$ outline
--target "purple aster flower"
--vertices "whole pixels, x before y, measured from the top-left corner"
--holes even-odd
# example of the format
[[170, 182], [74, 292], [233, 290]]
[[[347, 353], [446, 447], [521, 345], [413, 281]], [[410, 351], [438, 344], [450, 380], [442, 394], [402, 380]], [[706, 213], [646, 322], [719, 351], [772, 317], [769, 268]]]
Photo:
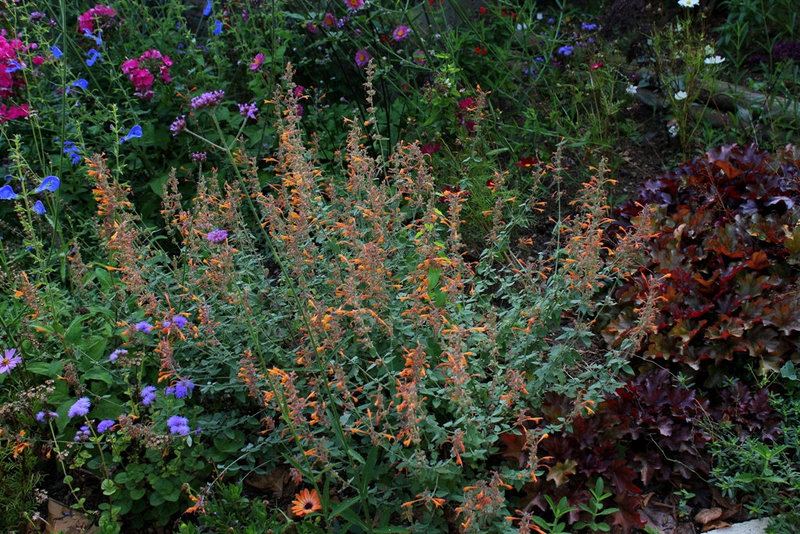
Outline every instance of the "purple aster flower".
[[170, 387], [165, 390], [165, 395], [173, 395], [177, 398], [181, 399], [187, 397], [193, 390], [195, 386], [191, 380], [184, 378], [179, 381], [173, 386]]
[[358, 67], [362, 68], [367, 65], [371, 58], [371, 57], [368, 51], [364, 49], [356, 51], [355, 58], [355, 62]]
[[109, 356], [109, 361], [113, 362], [117, 360], [119, 356], [124, 354], [128, 354], [128, 351], [125, 349], [115, 349]]
[[90, 431], [88, 425], [82, 425], [76, 433], [74, 439], [75, 442], [87, 441], [90, 437]]
[[224, 241], [227, 239], [228, 235], [227, 231], [223, 229], [215, 229], [207, 234], [206, 239], [213, 243], [219, 243]]
[[91, 405], [90, 400], [86, 397], [81, 397], [69, 408], [68, 413], [68, 417], [72, 418], [76, 416], [83, 416], [87, 415], [90, 409]]
[[115, 422], [114, 420], [106, 419], [97, 424], [97, 432], [101, 434], [113, 426], [114, 426]]
[[410, 29], [406, 26], [402, 25], [395, 28], [392, 35], [394, 40], [398, 42], [405, 39], [409, 35]]
[[177, 117], [170, 126], [169, 128], [172, 133], [172, 136], [175, 136], [186, 128], [187, 124], [186, 125], [185, 115], [180, 116], [182, 117]]
[[244, 104], [238, 104], [239, 111], [241, 116], [255, 120], [256, 118], [255, 113], [259, 110], [254, 103], [246, 103]]
[[169, 418], [167, 422], [167, 427], [168, 425], [171, 434], [175, 434], [184, 436], [190, 433], [190, 428], [188, 424], [188, 419], [177, 415], [174, 415]]
[[16, 349], [12, 348], [13, 349], [5, 349], [3, 352], [3, 356], [0, 360], [0, 375], [8, 373], [14, 368], [22, 361], [21, 356], [16, 355]]
[[146, 321], [140, 321], [134, 325], [134, 327], [137, 331], [142, 332], [146, 334], [148, 334], [152, 331], [153, 325]]
[[225, 94], [223, 90], [218, 90], [204, 93], [197, 97], [192, 98], [190, 105], [195, 110], [204, 108], [205, 107], [215, 107], [221, 102]]
[[155, 400], [157, 388], [151, 385], [152, 386], [147, 386], [141, 390], [140, 395], [142, 399], [141, 403], [145, 406], [148, 406]]

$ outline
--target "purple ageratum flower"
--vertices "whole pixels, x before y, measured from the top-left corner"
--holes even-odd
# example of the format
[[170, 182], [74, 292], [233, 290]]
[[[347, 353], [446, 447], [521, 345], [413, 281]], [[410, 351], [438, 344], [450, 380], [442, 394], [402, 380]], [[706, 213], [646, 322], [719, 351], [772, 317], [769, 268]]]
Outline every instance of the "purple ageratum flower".
[[40, 411], [35, 416], [36, 420], [40, 422], [44, 422], [48, 419], [54, 419], [59, 417], [58, 413], [51, 411]]
[[0, 375], [8, 373], [9, 375], [11, 370], [15, 368], [18, 364], [22, 362], [21, 356], [16, 355], [16, 348], [6, 349], [3, 352], [3, 356], [0, 360]]
[[179, 329], [184, 327], [188, 322], [188, 321], [184, 316], [178, 315], [173, 317], [172, 322]]
[[219, 243], [224, 241], [227, 239], [228, 235], [227, 231], [223, 229], [215, 229], [207, 234], [206, 239], [213, 243]]
[[154, 399], [155, 401], [157, 388], [151, 385], [152, 386], [147, 386], [141, 390], [140, 395], [142, 399], [141, 403], [145, 406], [150, 406]]
[[128, 354], [128, 351], [125, 349], [115, 349], [109, 356], [109, 361], [113, 362], [117, 360], [120, 355]]
[[75, 442], [79, 442], [86, 441], [90, 438], [91, 435], [89, 427], [87, 425], [83, 425], [76, 433], [74, 439]]
[[257, 106], [253, 103], [247, 103], [243, 104], [238, 104], [239, 111], [241, 116], [247, 118], [253, 119], [255, 120], [256, 118], [255, 114], [258, 110]]
[[68, 413], [68, 417], [72, 418], [76, 416], [83, 416], [87, 415], [90, 409], [91, 405], [90, 400], [86, 397], [81, 397], [69, 408]]
[[172, 133], [172, 136], [175, 136], [186, 128], [187, 124], [186, 125], [185, 115], [180, 116], [182, 117], [177, 117], [170, 126], [169, 128]]
[[197, 97], [192, 98], [190, 105], [195, 110], [201, 109], [207, 107], [215, 107], [221, 102], [225, 94], [223, 90], [215, 90], [217, 91], [207, 92]]
[[142, 321], [135, 324], [134, 327], [137, 331], [142, 332], [146, 334], [148, 334], [152, 331], [153, 327], [153, 325], [146, 321]]
[[406, 39], [410, 31], [410, 30], [407, 26], [401, 25], [394, 29], [392, 35], [394, 40], [398, 42]]
[[188, 419], [177, 415], [175, 415], [170, 417], [167, 421], [167, 425], [171, 434], [175, 434], [179, 435], [184, 436], [190, 433], [190, 428], [188, 424]]
[[558, 49], [558, 53], [564, 56], [568, 56], [572, 54], [574, 47], [568, 45], [564, 45]]
[[101, 434], [105, 432], [107, 430], [114, 426], [115, 422], [114, 420], [106, 419], [97, 424], [97, 432]]
[[173, 395], [177, 398], [181, 399], [187, 397], [193, 390], [195, 386], [191, 380], [184, 378], [177, 382], [174, 386], [168, 387], [165, 391], [165, 395]]
[[361, 68], [365, 67], [370, 61], [371, 57], [368, 51], [364, 49], [356, 51], [355, 58], [355, 62], [358, 67]]

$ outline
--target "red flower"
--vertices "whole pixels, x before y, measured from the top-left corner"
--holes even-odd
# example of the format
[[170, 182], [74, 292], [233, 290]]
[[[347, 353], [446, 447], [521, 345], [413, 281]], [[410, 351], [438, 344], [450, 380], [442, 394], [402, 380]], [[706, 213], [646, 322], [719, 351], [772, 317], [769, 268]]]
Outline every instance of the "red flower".
[[593, 70], [595, 70], [604, 66], [604, 63], [601, 61], [591, 65], [590, 69]]
[[486, 15], [486, 11], [487, 12], [485, 7], [481, 6], [479, 9], [480, 14], [482, 15]]
[[515, 163], [518, 167], [528, 168], [532, 167], [538, 164], [539, 160], [535, 157], [526, 157]]
[[442, 146], [438, 143], [429, 143], [425, 145], [424, 145], [420, 148], [420, 152], [423, 154], [432, 154], [439, 151], [441, 147]]
[[462, 109], [468, 109], [474, 106], [475, 104], [475, 100], [471, 97], [467, 97], [459, 102], [459, 107]]
[[475, 53], [478, 55], [486, 55], [487, 53], [487, 49], [479, 46], [476, 46], [475, 49]]
[[496, 188], [496, 183], [494, 179], [490, 178], [488, 179], [487, 179], [485, 183], [486, 187], [494, 192], [495, 186]]

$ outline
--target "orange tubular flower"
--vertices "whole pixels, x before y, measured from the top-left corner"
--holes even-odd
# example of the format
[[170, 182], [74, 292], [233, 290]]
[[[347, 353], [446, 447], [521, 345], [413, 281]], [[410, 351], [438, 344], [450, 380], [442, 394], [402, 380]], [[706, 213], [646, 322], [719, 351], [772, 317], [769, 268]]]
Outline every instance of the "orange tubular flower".
[[322, 509], [319, 497], [315, 489], [310, 490], [304, 488], [300, 493], [296, 494], [295, 498], [292, 502], [292, 511], [297, 517], [302, 517]]

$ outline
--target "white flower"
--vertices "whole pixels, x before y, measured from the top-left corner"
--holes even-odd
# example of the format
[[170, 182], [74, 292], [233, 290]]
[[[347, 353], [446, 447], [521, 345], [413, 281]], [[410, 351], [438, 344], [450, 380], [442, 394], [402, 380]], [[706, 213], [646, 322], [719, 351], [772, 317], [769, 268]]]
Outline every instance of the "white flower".
[[673, 95], [676, 101], [677, 99], [678, 101], [686, 99], [688, 95], [687, 94], [685, 91], [679, 91]]
[[519, 24], [519, 22], [516, 26], [517, 31], [521, 31], [528, 28], [527, 24]]
[[680, 129], [678, 124], [674, 123], [668, 126], [668, 132], [670, 136], [671, 137], [676, 137]]
[[685, 7], [692, 8], [698, 5], [699, 5], [699, 0], [678, 0], [678, 4], [683, 7]]
[[638, 87], [634, 85], [630, 84], [626, 87], [626, 93], [630, 94], [631, 95], [636, 95], [638, 90]]
[[536, 18], [538, 20], [542, 20], [543, 18], [543, 14], [541, 13], [537, 13]]
[[704, 63], [708, 65], [714, 65], [719, 64], [725, 61], [725, 58], [722, 57], [718, 55], [716, 55], [709, 57], [705, 58]]

